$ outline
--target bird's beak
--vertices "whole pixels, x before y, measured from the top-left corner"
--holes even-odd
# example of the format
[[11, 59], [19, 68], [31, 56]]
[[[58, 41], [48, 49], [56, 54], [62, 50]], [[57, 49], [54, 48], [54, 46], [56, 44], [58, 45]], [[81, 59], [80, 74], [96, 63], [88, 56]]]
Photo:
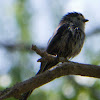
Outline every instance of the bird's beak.
[[90, 20], [86, 19], [83, 19], [83, 22], [88, 22]]

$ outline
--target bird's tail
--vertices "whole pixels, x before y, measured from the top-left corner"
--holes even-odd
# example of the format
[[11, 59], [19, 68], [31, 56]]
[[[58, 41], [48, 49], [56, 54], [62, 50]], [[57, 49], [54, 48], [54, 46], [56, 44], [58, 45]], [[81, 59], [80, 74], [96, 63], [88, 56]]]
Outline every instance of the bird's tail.
[[[54, 66], [59, 62], [57, 60], [53, 62], [41, 62], [40, 70], [38, 71], [36, 75], [38, 75], [49, 69], [53, 66]], [[18, 100], [27, 100], [27, 99], [30, 95], [32, 93], [33, 89], [23, 94], [21, 98]]]

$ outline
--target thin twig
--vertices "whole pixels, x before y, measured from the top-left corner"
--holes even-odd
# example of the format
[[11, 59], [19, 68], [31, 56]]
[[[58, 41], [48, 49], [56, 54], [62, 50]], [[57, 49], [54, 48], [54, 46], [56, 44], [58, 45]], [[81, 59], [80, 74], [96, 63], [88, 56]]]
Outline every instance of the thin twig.
[[[44, 72], [29, 79], [25, 81], [18, 83], [12, 87], [10, 88], [8, 88], [2, 91], [0, 91], [0, 100], [4, 100], [4, 99], [12, 97], [16, 98], [20, 98], [21, 95], [26, 92], [32, 89], [34, 90], [35, 89], [53, 80], [62, 76], [69, 75], [76, 75], [87, 76], [91, 77], [100, 78], [100, 66], [93, 65], [87, 64], [82, 64], [69, 61], [69, 62], [65, 59], [61, 58], [57, 60], [60, 60], [58, 61], [65, 62], [65, 63], [60, 64], [52, 69], [50, 69]], [[38, 54], [46, 60], [51, 60], [52, 58], [52, 60], [56, 59], [56, 56], [53, 56], [49, 55], [45, 52], [43, 52], [36, 47], [37, 46], [32, 46], [32, 50], [36, 51], [37, 55]]]

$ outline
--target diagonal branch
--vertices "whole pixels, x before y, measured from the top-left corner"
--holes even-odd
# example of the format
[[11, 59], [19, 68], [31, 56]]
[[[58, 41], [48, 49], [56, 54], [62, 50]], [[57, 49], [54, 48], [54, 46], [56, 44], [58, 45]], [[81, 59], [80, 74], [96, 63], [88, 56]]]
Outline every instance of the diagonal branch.
[[[16, 98], [20, 98], [21, 95], [26, 92], [32, 89], [35, 89], [55, 79], [66, 75], [76, 75], [87, 76], [91, 77], [100, 78], [100, 66], [92, 65], [88, 64], [84, 64], [73, 62], [68, 61], [67, 63], [65, 59], [59, 59], [59, 61], [61, 61], [66, 62], [61, 64], [60, 64], [53, 68], [46, 71], [27, 80], [22, 82], [18, 83], [12, 87], [10, 88], [8, 88], [0, 92], [0, 100], [4, 100], [4, 99], [12, 97]], [[48, 53], [42, 52], [35, 46], [32, 46], [32, 49], [36, 51], [37, 53], [43, 57], [45, 58], [41, 60], [52, 60], [57, 58], [56, 57], [46, 54]], [[51, 58], [49, 59], [49, 55]]]
[[0, 97], [0, 100], [1, 100], [11, 97], [19, 98], [19, 97], [21, 94], [26, 92], [32, 89], [35, 89], [53, 80], [62, 76], [69, 75], [76, 75], [87, 76], [91, 77], [100, 78], [100, 66], [86, 64], [82, 64], [73, 62], [67, 62], [62, 64], [61, 64], [52, 69], [49, 70], [41, 74], [31, 78], [23, 82], [19, 83], [15, 85], [11, 88], [9, 88], [9, 92], [3, 95], [3, 93]]

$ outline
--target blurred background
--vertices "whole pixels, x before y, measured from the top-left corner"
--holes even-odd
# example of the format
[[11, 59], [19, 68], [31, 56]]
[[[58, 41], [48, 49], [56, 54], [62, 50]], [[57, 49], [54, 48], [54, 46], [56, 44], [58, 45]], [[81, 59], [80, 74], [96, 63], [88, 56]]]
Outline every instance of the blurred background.
[[[35, 75], [36, 73], [39, 69], [40, 65], [41, 64], [36, 61], [41, 57], [35, 53], [35, 52], [31, 50], [31, 45], [34, 44], [38, 46], [41, 50], [45, 50], [49, 39], [52, 35], [59, 22], [63, 15], [67, 14], [69, 12], [74, 12], [72, 11], [80, 12], [84, 15], [86, 19], [90, 19], [88, 23], [86, 23], [86, 28], [85, 30], [86, 34], [86, 38], [83, 49], [79, 55], [73, 59], [71, 60], [73, 61], [81, 63], [100, 65], [100, 13], [98, 13], [100, 8], [100, 0], [0, 0], [0, 90], [13, 86], [15, 83], [23, 81]], [[80, 76], [66, 76], [57, 79], [35, 90], [30, 97], [29, 100], [40, 100], [38, 99], [45, 100], [100, 100], [100, 80], [95, 78], [84, 77]], [[9, 98], [11, 99], [6, 99], [9, 100], [17, 100], [13, 98]]]

